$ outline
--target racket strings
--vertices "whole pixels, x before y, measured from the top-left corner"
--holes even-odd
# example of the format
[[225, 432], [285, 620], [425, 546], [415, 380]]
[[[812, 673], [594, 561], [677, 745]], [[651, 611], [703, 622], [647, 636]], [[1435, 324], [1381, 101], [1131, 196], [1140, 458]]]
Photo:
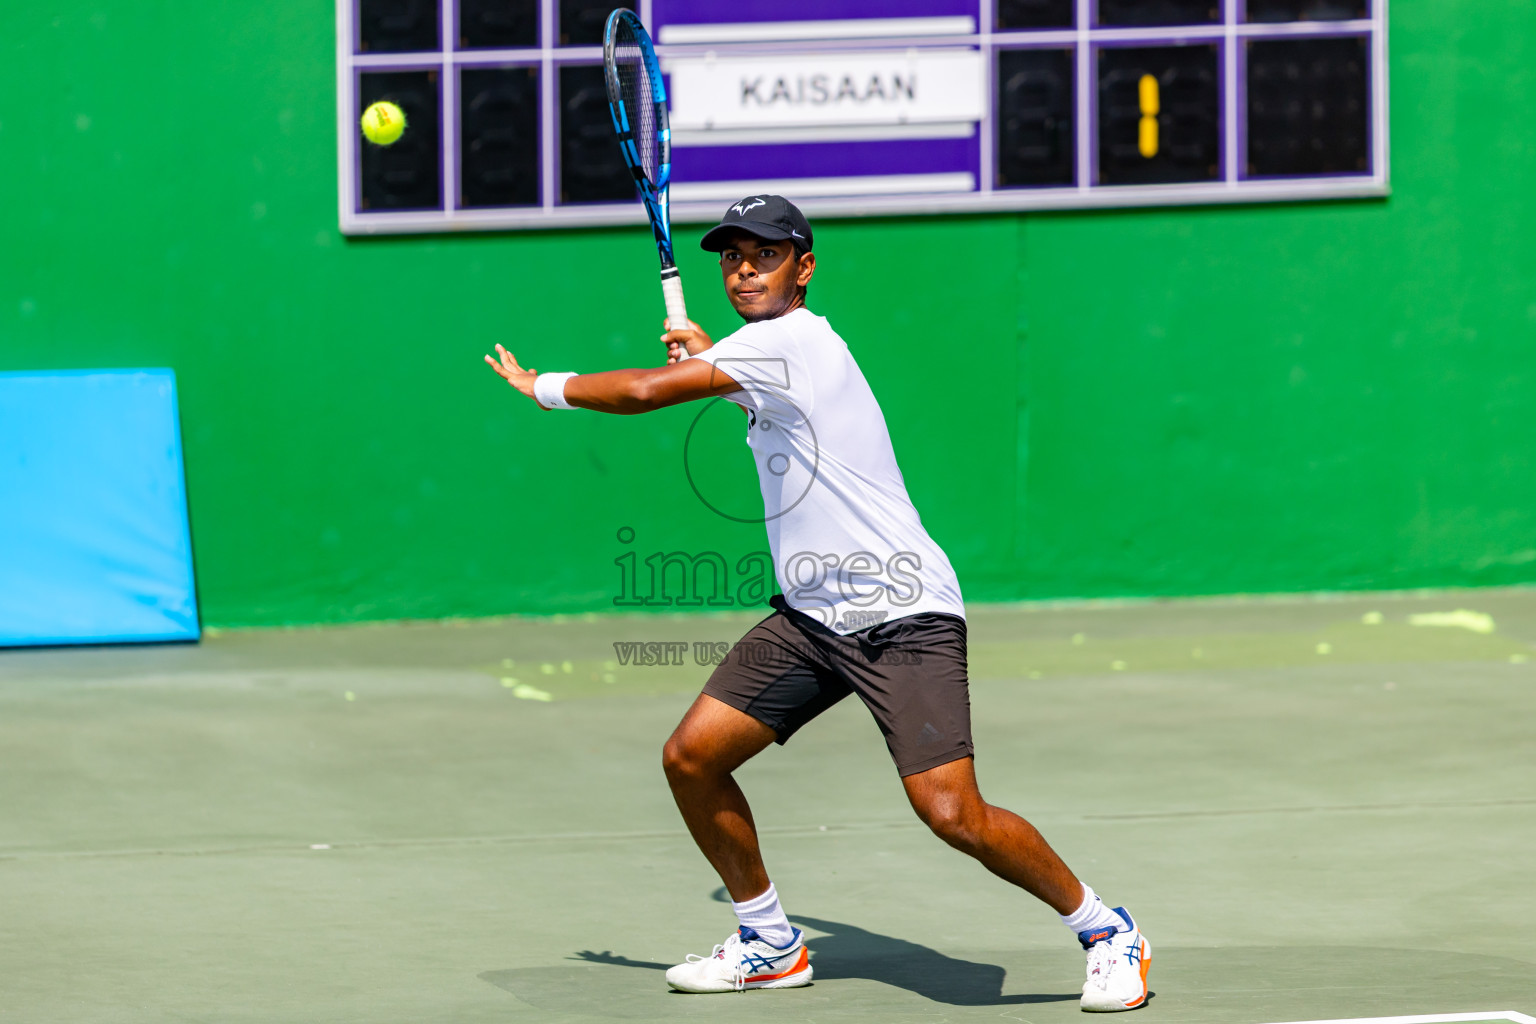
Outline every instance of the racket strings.
[[642, 47], [627, 22], [619, 24], [613, 49], [615, 70], [618, 78], [620, 96], [639, 157], [640, 167], [647, 179], [654, 183], [658, 178], [662, 158], [657, 121], [656, 98]]

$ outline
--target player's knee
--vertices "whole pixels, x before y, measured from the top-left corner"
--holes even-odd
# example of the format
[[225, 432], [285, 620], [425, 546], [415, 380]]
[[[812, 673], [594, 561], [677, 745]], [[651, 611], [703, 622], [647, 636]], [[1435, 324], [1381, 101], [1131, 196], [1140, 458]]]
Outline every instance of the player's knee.
[[703, 752], [679, 736], [673, 735], [664, 745], [662, 755], [663, 768], [667, 778], [674, 785], [704, 778], [708, 773], [708, 764]]
[[939, 793], [932, 796], [917, 808], [919, 816], [936, 835], [947, 843], [961, 849], [969, 849], [976, 846], [980, 839], [982, 807], [958, 793]]

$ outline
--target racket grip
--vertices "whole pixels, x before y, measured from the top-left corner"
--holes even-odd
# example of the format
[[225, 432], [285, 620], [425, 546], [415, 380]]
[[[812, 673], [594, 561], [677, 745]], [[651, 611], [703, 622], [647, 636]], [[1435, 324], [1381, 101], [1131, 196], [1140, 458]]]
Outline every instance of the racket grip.
[[[666, 267], [661, 272], [661, 281], [667, 315], [668, 330], [687, 329], [689, 324], [679, 272], [676, 267]], [[684, 347], [679, 346], [680, 352], [679, 361], [690, 356]]]

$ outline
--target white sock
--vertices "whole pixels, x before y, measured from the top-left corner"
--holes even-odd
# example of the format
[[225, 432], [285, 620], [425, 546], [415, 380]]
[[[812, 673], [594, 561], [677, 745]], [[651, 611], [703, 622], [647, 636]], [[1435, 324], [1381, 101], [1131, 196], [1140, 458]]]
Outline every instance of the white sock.
[[1085, 931], [1106, 929], [1118, 929], [1124, 927], [1124, 920], [1110, 908], [1106, 906], [1090, 887], [1083, 884], [1084, 901], [1073, 914], [1059, 917], [1065, 926], [1076, 935]]
[[793, 931], [782, 908], [774, 885], [771, 883], [766, 891], [753, 899], [739, 903], [733, 902], [732, 906], [741, 924], [754, 930], [763, 940], [776, 947], [781, 948], [788, 946], [793, 939]]

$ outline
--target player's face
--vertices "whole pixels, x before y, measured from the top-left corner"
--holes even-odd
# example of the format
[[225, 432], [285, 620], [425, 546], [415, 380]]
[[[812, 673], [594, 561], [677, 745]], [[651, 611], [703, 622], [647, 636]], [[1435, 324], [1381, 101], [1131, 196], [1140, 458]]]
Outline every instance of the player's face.
[[781, 316], [802, 304], [802, 289], [809, 281], [814, 269], [814, 255], [807, 253], [796, 261], [793, 246], [787, 242], [765, 241], [745, 233], [732, 237], [720, 256], [723, 281], [730, 302], [741, 317], [748, 322], [756, 322]]

